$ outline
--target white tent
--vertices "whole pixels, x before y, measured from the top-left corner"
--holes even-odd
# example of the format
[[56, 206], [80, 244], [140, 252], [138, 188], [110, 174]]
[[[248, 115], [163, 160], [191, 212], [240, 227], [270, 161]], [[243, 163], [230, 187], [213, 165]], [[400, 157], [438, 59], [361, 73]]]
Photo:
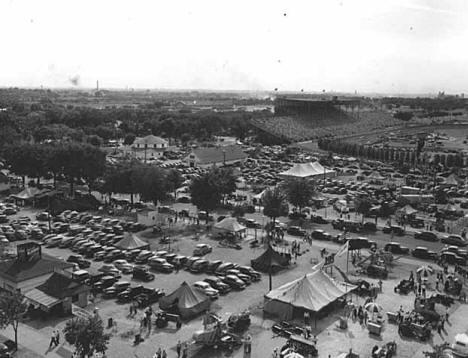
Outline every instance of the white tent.
[[214, 225], [214, 229], [221, 231], [235, 233], [241, 232], [246, 230], [246, 227], [245, 227], [238, 223], [237, 219], [232, 217], [227, 217], [222, 220]]
[[317, 160], [316, 162], [302, 163], [298, 163], [288, 170], [280, 173], [279, 175], [286, 178], [312, 178], [319, 177], [317, 178], [330, 177], [336, 177], [336, 172], [332, 170], [324, 168]]
[[349, 287], [347, 290], [345, 286], [339, 284], [318, 268], [317, 270], [291, 282], [285, 284], [271, 291], [265, 295], [264, 311], [278, 316], [286, 320], [295, 317], [295, 311], [299, 310], [301, 314], [303, 311], [318, 312], [356, 287], [355, 286]]

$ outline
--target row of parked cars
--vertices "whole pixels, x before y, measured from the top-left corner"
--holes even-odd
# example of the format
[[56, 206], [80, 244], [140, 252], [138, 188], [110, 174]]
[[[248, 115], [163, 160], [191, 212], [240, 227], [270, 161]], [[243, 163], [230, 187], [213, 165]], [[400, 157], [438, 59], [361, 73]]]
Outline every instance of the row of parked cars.
[[418, 258], [438, 261], [440, 260], [448, 263], [449, 264], [466, 265], [468, 257], [468, 251], [454, 245], [450, 246], [447, 245], [438, 253], [430, 250], [426, 247], [419, 246], [412, 250], [407, 247], [403, 246], [397, 242], [391, 242], [384, 245], [384, 250], [390, 252], [394, 254], [405, 255], [410, 254], [414, 257]]

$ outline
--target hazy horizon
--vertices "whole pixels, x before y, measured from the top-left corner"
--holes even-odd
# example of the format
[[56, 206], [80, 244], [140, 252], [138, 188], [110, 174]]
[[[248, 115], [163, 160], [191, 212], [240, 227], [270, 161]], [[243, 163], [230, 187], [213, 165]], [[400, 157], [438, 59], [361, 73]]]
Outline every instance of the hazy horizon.
[[0, 3], [0, 29], [4, 35], [1, 43], [5, 53], [0, 59], [0, 87], [93, 89], [99, 79], [101, 89], [123, 89], [171, 91], [221, 91], [272, 92], [276, 89], [289, 92], [334, 93], [413, 96], [434, 95], [441, 91], [451, 94], [468, 92], [468, 52], [464, 44], [468, 43], [468, 1], [405, 0], [378, 1], [372, 0], [325, 0], [288, 2], [263, 0], [230, 2], [177, 0], [173, 1], [82, 1], [73, 3], [54, 0], [11, 0]]

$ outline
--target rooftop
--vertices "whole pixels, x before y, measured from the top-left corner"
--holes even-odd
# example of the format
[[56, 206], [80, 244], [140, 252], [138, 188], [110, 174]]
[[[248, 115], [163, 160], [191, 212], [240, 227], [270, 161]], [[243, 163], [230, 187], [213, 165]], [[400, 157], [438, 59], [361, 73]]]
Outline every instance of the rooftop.
[[15, 259], [0, 263], [0, 276], [16, 283], [21, 282], [53, 272], [57, 269], [65, 269], [73, 267], [73, 264], [60, 260], [48, 255], [44, 254], [41, 257], [30, 261], [20, 262]]

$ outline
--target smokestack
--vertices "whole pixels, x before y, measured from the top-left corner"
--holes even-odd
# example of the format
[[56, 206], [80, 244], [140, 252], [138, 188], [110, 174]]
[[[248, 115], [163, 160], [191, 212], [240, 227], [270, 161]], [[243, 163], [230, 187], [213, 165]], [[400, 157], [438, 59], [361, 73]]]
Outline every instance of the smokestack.
[[99, 82], [97, 79], [96, 84], [96, 91], [99, 91]]

